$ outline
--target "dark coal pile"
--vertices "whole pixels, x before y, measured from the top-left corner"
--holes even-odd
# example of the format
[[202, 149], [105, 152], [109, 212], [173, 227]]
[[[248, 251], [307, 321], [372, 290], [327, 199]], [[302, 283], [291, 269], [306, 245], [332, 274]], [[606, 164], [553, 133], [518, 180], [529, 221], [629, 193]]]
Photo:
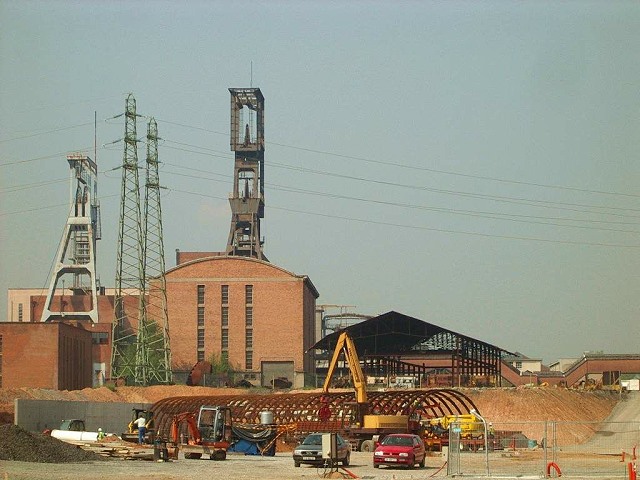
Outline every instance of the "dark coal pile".
[[68, 463], [101, 460], [105, 459], [96, 453], [86, 451], [77, 446], [66, 443], [50, 436], [38, 433], [34, 434], [12, 424], [0, 425], [0, 460], [8, 460], [44, 463]]

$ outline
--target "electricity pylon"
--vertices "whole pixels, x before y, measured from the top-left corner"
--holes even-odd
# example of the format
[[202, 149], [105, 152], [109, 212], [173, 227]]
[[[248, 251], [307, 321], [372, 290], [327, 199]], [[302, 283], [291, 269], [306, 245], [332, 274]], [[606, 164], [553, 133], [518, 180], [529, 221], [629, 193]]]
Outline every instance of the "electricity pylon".
[[122, 170], [121, 207], [120, 213], [112, 343], [112, 355], [111, 372], [113, 379], [123, 379], [128, 383], [139, 385], [170, 383], [172, 379], [167, 308], [164, 254], [159, 186], [157, 140], [157, 124], [153, 118], [148, 123], [144, 217], [141, 213], [140, 191], [138, 167], [136, 122], [137, 118], [135, 98], [130, 94], [126, 100], [124, 151]]
[[160, 195], [157, 122], [152, 117], [148, 122], [144, 220], [144, 265], [146, 292], [145, 307], [140, 325], [139, 346], [139, 366], [146, 370], [136, 377], [137, 382], [146, 384], [153, 383], [170, 383], [172, 379], [165, 272], [162, 218]]
[[143, 252], [143, 244], [139, 184], [136, 123], [136, 103], [133, 95], [129, 94], [126, 100], [124, 150], [122, 169], [121, 198], [114, 303], [114, 317], [112, 329], [112, 343], [111, 376], [113, 380], [123, 378], [127, 383], [138, 382], [137, 365], [139, 361], [138, 348], [140, 337], [140, 312], [144, 311], [145, 298], [144, 294], [145, 286]]

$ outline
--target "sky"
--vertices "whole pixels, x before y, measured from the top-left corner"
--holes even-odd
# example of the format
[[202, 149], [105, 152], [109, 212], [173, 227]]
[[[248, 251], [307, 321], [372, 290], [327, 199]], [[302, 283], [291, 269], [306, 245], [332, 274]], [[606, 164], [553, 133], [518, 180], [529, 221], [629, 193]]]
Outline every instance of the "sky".
[[46, 288], [67, 216], [69, 193], [67, 154], [78, 150], [97, 157], [103, 234], [96, 251], [101, 285], [114, 287], [124, 127], [123, 114], [127, 93], [135, 96], [138, 115], [139, 158], [144, 164], [146, 124], [151, 116], [158, 124], [164, 239], [167, 268], [175, 266], [175, 251], [220, 251], [225, 249], [231, 218], [228, 196], [233, 184], [233, 154], [229, 147], [229, 88], [259, 87], [265, 98], [265, 216], [261, 224], [268, 260], [298, 275], [307, 275], [320, 293], [317, 304], [342, 305], [357, 313], [375, 315], [393, 310], [549, 363], [588, 352], [639, 353], [640, 191], [640, 3], [633, 1], [486, 1], [212, 2], [1, 0], [0, 7], [0, 310], [5, 316], [8, 288]]

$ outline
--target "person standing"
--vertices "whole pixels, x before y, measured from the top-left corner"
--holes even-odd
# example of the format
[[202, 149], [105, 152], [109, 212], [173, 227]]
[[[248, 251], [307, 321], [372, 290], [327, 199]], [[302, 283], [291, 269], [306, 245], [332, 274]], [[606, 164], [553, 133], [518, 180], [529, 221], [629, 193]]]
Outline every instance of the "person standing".
[[134, 423], [138, 428], [138, 442], [139, 444], [143, 444], [146, 431], [146, 420], [143, 413], [140, 413], [138, 418], [134, 421]]

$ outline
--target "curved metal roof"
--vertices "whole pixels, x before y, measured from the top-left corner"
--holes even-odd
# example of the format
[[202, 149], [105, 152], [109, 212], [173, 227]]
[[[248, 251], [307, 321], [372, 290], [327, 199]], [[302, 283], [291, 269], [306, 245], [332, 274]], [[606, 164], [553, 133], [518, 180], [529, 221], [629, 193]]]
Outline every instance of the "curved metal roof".
[[347, 331], [353, 340], [359, 355], [398, 355], [422, 352], [450, 351], [455, 349], [459, 349], [461, 344], [471, 345], [476, 348], [483, 348], [501, 354], [512, 354], [501, 348], [473, 338], [394, 311], [391, 311], [348, 327], [343, 330], [335, 332], [318, 341], [311, 349], [333, 350], [342, 331]]

